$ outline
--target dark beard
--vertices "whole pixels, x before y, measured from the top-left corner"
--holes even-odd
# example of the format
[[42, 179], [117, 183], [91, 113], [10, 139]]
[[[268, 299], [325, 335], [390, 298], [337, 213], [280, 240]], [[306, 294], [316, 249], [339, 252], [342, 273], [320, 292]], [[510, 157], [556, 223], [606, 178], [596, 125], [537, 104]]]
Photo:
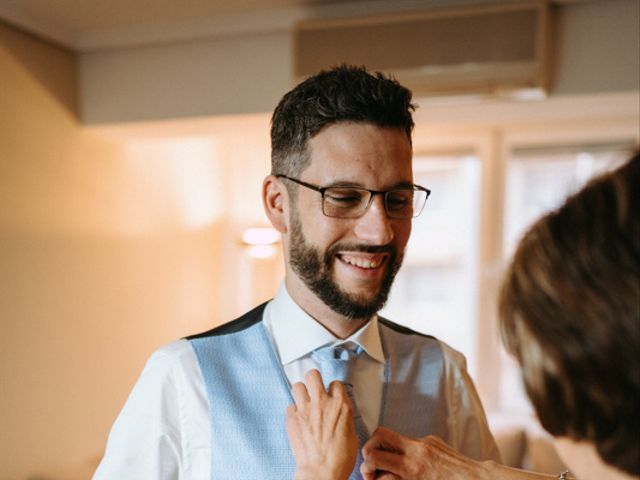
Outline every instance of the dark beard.
[[[390, 245], [382, 246], [351, 245], [343, 244], [335, 245], [325, 252], [324, 258], [319, 250], [308, 244], [302, 231], [302, 227], [296, 213], [292, 213], [289, 259], [292, 269], [313, 293], [325, 304], [335, 312], [350, 319], [361, 319], [368, 318], [379, 311], [387, 301], [391, 286], [402, 262], [402, 256], [398, 255], [396, 248]], [[346, 292], [331, 278], [332, 261], [336, 253], [341, 250], [346, 250], [370, 253], [388, 253], [386, 271], [377, 294], [371, 300], [361, 295], [353, 295]]]

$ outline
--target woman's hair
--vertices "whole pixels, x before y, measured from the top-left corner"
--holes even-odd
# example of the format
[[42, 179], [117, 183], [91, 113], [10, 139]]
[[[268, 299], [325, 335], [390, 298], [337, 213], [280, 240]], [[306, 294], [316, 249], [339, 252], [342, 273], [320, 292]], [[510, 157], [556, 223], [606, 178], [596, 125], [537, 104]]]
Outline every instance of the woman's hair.
[[521, 366], [525, 387], [542, 424], [551, 434], [593, 443], [605, 462], [634, 475], [640, 474], [640, 155], [636, 154], [630, 161], [617, 170], [593, 180], [582, 190], [568, 199], [560, 208], [544, 216], [531, 227], [520, 242], [501, 289], [499, 303], [501, 335], [508, 351], [514, 354]]
[[307, 142], [325, 127], [340, 122], [347, 121], [369, 123], [377, 126], [398, 128], [405, 132], [410, 143], [414, 123], [411, 115], [415, 107], [411, 102], [412, 93], [392, 78], [378, 72], [373, 74], [360, 67], [342, 65], [326, 71], [322, 71], [302, 82], [283, 97], [275, 109], [271, 120], [272, 174], [298, 175], [311, 163], [307, 150]]

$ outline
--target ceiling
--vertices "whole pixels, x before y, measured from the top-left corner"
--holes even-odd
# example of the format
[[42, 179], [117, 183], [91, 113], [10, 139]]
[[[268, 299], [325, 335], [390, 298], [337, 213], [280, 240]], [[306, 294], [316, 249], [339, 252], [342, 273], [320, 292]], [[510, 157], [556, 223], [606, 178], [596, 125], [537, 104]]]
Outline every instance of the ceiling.
[[339, 2], [339, 0], [213, 0], [111, 0], [107, 1], [91, 0], [14, 0], [0, 2], [0, 9], [17, 15], [22, 14], [25, 19], [41, 20], [71, 31], [80, 31], [118, 28], [140, 24], [167, 24], [197, 18], [223, 16], [276, 8], [306, 6]]
[[[321, 17], [361, 15], [475, 4], [519, 2], [523, 0], [104, 0], [0, 0], [0, 19], [76, 51], [84, 51], [181, 41], [218, 35], [288, 28], [296, 20]], [[581, 0], [559, 0], [564, 2]]]

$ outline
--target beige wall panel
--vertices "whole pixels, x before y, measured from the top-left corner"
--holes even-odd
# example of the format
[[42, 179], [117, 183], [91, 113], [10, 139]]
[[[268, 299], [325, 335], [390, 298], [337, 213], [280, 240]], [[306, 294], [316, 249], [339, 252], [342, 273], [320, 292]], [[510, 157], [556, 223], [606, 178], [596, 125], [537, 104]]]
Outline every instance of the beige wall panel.
[[88, 124], [245, 113], [271, 111], [284, 92], [290, 87], [291, 73], [289, 36], [284, 32], [253, 35], [231, 36], [167, 45], [88, 53], [81, 55], [80, 64], [82, 119]]
[[[179, 144], [178, 150], [159, 156], [126, 143], [100, 138], [80, 126], [74, 115], [75, 64], [71, 54], [0, 24], [0, 433], [0, 478], [4, 480], [45, 479], [88, 480], [102, 451], [110, 427], [151, 351], [170, 340], [210, 328], [224, 319], [219, 312], [230, 312], [236, 287], [223, 273], [243, 251], [224, 233], [228, 230], [219, 210], [205, 208], [222, 202], [214, 196], [221, 172], [216, 143], [207, 139]], [[209, 197], [193, 199], [198, 192], [209, 192]], [[223, 292], [219, 278], [227, 278]], [[227, 251], [224, 264], [222, 250], [226, 245]]]

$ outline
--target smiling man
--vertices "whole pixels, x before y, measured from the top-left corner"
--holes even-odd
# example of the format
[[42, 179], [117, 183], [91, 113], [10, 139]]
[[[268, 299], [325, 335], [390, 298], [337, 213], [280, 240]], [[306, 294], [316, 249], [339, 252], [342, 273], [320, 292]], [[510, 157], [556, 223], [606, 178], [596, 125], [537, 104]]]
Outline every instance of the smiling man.
[[[411, 92], [390, 78], [345, 65], [310, 77], [283, 97], [272, 116], [272, 172], [263, 182], [264, 209], [273, 226], [282, 234], [286, 266], [285, 279], [274, 299], [229, 323], [163, 347], [151, 357], [112, 430], [104, 457], [94, 479], [292, 479], [296, 468], [285, 431], [285, 411], [292, 402], [291, 385], [303, 380], [307, 371], [319, 368], [327, 384], [338, 379], [346, 384], [353, 403], [356, 430], [361, 445], [380, 424], [408, 436], [438, 435], [468, 456], [483, 460], [500, 458], [462, 356], [437, 339], [417, 333], [378, 316], [402, 261], [413, 218], [421, 213], [430, 191], [413, 183], [411, 134], [413, 129]], [[361, 478], [356, 464], [351, 478]]]
[[[287, 192], [282, 192], [282, 185], [270, 176], [265, 181], [265, 196], [268, 215], [276, 228], [283, 233], [287, 263], [286, 288], [300, 306], [336, 335], [344, 339], [366, 323], [385, 303], [394, 277], [400, 266], [404, 250], [410, 234], [412, 217], [421, 210], [428, 194], [428, 190], [412, 185], [412, 151], [407, 135], [400, 129], [346, 120], [339, 123], [327, 126], [308, 141], [308, 166], [294, 178], [299, 167], [281, 166], [290, 175], [276, 174], [277, 178], [285, 180]], [[289, 202], [289, 213], [277, 207], [281, 196], [293, 191], [299, 192], [296, 202]]]

